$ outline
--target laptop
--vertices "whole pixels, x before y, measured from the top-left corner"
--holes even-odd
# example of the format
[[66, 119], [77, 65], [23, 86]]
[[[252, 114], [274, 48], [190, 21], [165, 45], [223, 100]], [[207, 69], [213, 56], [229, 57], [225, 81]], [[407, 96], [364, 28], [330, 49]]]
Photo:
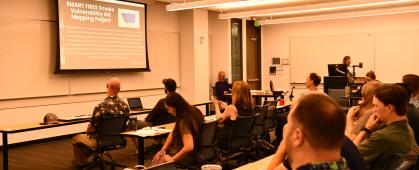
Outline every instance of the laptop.
[[127, 99], [130, 110], [137, 111], [145, 110], [144, 109], [140, 98], [129, 98]]

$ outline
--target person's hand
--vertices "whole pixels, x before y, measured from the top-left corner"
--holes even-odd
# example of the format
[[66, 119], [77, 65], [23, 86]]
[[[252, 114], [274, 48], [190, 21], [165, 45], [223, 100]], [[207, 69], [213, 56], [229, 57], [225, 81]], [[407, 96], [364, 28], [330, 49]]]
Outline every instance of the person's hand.
[[164, 162], [174, 161], [173, 157], [172, 157], [169, 155], [164, 155], [163, 158]]
[[161, 150], [160, 151], [156, 153], [156, 154], [153, 158], [152, 162], [161, 162], [158, 160], [162, 159], [165, 154], [165, 151]]
[[371, 115], [368, 120], [365, 126], [365, 128], [369, 129], [367, 130], [372, 130], [376, 128], [379, 122], [379, 118], [378, 117], [375, 113]]

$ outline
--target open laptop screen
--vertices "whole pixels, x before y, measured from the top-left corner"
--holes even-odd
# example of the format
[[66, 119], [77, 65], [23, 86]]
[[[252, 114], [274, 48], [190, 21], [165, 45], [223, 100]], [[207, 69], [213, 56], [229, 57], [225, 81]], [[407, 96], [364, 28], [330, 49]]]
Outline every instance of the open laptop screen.
[[127, 99], [129, 107], [131, 110], [142, 109], [143, 109], [142, 103], [140, 98], [129, 98]]

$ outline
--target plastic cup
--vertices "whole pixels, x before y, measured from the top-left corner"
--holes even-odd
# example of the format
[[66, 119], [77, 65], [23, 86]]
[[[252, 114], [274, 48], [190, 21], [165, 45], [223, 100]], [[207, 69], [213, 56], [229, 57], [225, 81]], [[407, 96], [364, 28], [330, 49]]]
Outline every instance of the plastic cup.
[[201, 166], [201, 170], [222, 170], [222, 167], [220, 165], [214, 164], [209, 164]]

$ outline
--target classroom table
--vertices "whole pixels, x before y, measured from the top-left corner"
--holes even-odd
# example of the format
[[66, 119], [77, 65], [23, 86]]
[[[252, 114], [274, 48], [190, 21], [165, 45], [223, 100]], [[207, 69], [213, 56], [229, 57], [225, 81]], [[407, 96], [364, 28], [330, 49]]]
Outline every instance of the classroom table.
[[[145, 156], [144, 155], [145, 151], [144, 148], [144, 139], [153, 138], [164, 136], [167, 136], [174, 127], [175, 125], [175, 123], [168, 123], [170, 124], [158, 125], [160, 126], [150, 127], [153, 129], [157, 129], [158, 132], [154, 134], [147, 134], [136, 133], [140, 130], [132, 131], [131, 131], [120, 133], [123, 135], [129, 137], [133, 137], [137, 138], [138, 142], [137, 141], [138, 159], [138, 165], [144, 165]], [[209, 121], [216, 120], [215, 114], [210, 116], [206, 116], [204, 120]], [[170, 130], [168, 131], [158, 131], [159, 128], [166, 130]]]
[[[56, 127], [72, 125], [81, 123], [85, 123], [90, 121], [90, 118], [86, 119], [81, 119], [69, 121], [59, 121], [52, 123], [44, 125], [43, 125], [38, 122], [23, 124], [15, 125], [4, 127], [0, 127], [0, 131], [2, 134], [2, 138], [3, 144], [2, 148], [3, 156], [3, 170], [8, 170], [8, 151], [9, 147], [8, 140], [8, 134], [12, 134], [16, 133], [25, 132], [44, 129], [52, 128]], [[213, 103], [209, 101], [206, 102], [203, 102], [195, 104], [194, 106], [198, 106], [205, 105], [206, 107], [206, 115], [210, 115], [209, 105]], [[145, 114], [150, 112], [149, 108], [143, 110], [139, 111], [131, 111], [130, 114], [131, 115]]]
[[[283, 96], [280, 94], [274, 94], [274, 93], [270, 91], [266, 91], [252, 90], [251, 93], [252, 96], [255, 100], [257, 105], [261, 105], [261, 98], [264, 98], [266, 101], [268, 97], [271, 97], [275, 99], [273, 100], [277, 100], [278, 97]], [[231, 93], [228, 93], [224, 95], [228, 96], [230, 96], [233, 94]]]
[[239, 167], [234, 170], [265, 170], [268, 166], [270, 162], [273, 158], [274, 155], [272, 155], [267, 157], [266, 157], [257, 161], [250, 163], [247, 164]]
[[[167, 136], [170, 132], [171, 131], [164, 131], [153, 134], [146, 135], [142, 134], [136, 133], [138, 131], [130, 131], [126, 132], [120, 133], [124, 136], [137, 138], [138, 142], [137, 141], [138, 157], [138, 165], [144, 165], [144, 158], [145, 160], [144, 151], [144, 139], [150, 138], [154, 138], [163, 136]], [[155, 127], [159, 128], [163, 128], [165, 130], [172, 130], [174, 127], [175, 123], [171, 123], [162, 125], [158, 126]]]

